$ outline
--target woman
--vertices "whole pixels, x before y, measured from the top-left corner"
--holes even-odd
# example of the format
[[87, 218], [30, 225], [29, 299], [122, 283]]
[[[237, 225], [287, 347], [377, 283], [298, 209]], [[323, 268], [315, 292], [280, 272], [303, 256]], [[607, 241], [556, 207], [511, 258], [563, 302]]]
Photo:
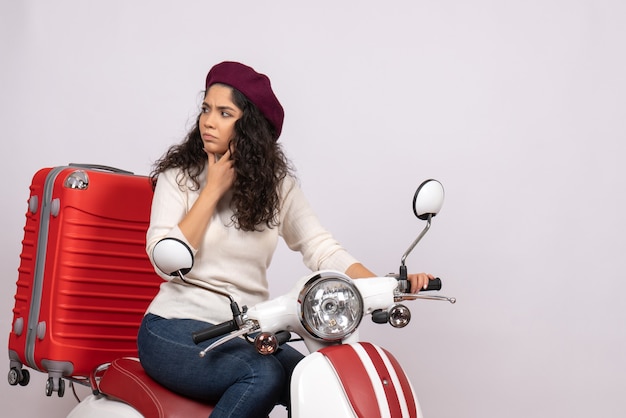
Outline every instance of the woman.
[[[253, 306], [269, 297], [266, 274], [280, 235], [291, 249], [301, 252], [306, 266], [312, 270], [330, 269], [343, 271], [352, 278], [371, 277], [375, 275], [346, 252], [320, 224], [295, 181], [290, 165], [277, 140], [281, 134], [284, 112], [266, 76], [241, 63], [223, 62], [213, 67], [207, 75], [205, 95], [197, 122], [184, 141], [172, 147], [156, 164], [152, 176], [156, 184], [147, 239], [148, 255], [160, 239], [167, 236], [180, 238], [194, 250], [196, 264], [187, 277], [205, 282], [214, 288], [232, 295], [240, 305]], [[231, 318], [228, 298], [164, 276], [166, 280], [148, 309], [139, 332], [138, 343], [141, 362], [148, 374], [167, 387], [186, 396], [217, 403], [211, 417], [266, 417], [276, 404], [289, 405], [289, 377], [302, 354], [287, 345], [273, 356], [260, 356], [245, 340], [235, 339], [213, 350], [204, 359], [198, 356], [199, 348], [191, 339], [191, 333]], [[425, 286], [432, 276], [423, 273], [410, 276], [413, 291]]]

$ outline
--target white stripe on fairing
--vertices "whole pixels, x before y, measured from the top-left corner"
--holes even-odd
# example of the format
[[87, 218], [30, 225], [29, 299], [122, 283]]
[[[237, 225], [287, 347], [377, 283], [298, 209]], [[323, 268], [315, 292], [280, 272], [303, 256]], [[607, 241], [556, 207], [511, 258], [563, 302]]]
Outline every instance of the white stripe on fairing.
[[363, 347], [358, 342], [350, 345], [358, 355], [363, 365], [369, 376], [374, 389], [381, 416], [381, 418], [391, 418], [390, 410], [381, 380], [371, 359]]
[[376, 345], [372, 345], [380, 355], [389, 373], [391, 379], [394, 385], [400, 403], [400, 407], [402, 412], [402, 417], [409, 417], [410, 415], [407, 404], [407, 402], [402, 385], [394, 368], [389, 359], [382, 349]]

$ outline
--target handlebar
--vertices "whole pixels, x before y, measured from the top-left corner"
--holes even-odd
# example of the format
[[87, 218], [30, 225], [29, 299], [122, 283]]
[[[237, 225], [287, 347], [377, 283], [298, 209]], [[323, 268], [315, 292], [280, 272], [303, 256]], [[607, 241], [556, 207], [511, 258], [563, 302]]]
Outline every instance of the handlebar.
[[233, 319], [207, 328], [203, 330], [192, 333], [192, 338], [195, 344], [198, 344], [202, 342], [213, 338], [218, 337], [239, 329], [239, 327], [234, 319]]
[[[205, 341], [228, 334], [241, 328], [236, 320], [232, 319], [209, 327], [199, 331], [192, 333], [192, 338], [195, 344], [198, 344]], [[438, 277], [429, 281], [427, 287], [424, 289], [420, 289], [420, 292], [433, 291], [441, 290], [442, 286], [442, 280]], [[449, 298], [430, 296], [425, 296], [421, 297], [414, 294], [396, 294], [401, 300], [408, 300], [420, 298], [440, 298], [449, 300]], [[290, 333], [285, 332], [276, 334], [279, 339], [279, 345], [290, 340]], [[233, 309], [233, 313], [239, 313], [238, 307], [237, 309]], [[451, 299], [450, 302], [454, 303]]]

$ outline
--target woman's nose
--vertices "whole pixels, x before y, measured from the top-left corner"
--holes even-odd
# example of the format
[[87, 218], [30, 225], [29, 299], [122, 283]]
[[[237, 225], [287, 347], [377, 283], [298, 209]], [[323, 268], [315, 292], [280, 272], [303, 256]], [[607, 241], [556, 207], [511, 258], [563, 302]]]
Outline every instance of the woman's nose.
[[204, 114], [203, 121], [203, 125], [206, 127], [214, 127], [214, 119], [213, 112], [208, 112]]

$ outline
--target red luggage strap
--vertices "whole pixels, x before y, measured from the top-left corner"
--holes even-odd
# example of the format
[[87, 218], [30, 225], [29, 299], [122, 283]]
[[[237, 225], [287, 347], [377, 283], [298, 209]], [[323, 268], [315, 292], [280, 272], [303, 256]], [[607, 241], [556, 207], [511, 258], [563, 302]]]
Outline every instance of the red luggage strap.
[[206, 418], [213, 410], [213, 405], [205, 404], [182, 396], [170, 391], [156, 382], [147, 375], [138, 360], [127, 358], [120, 358], [113, 361], [102, 377], [98, 386], [100, 391], [110, 397], [126, 403], [138, 410], [145, 418], [188, 418], [199, 417]]

